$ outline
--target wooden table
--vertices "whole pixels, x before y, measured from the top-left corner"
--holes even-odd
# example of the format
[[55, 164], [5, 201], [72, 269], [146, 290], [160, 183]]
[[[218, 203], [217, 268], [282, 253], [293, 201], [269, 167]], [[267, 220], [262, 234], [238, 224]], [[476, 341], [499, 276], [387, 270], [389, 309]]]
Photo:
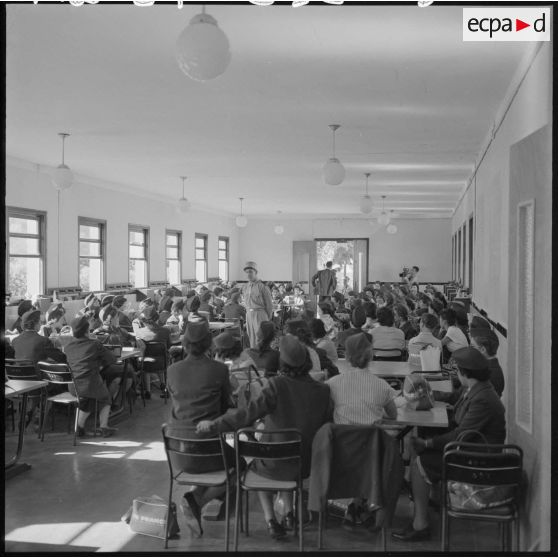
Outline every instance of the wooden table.
[[[372, 373], [380, 377], [389, 378], [404, 378], [417, 369], [406, 362], [382, 361], [371, 361], [367, 369]], [[339, 369], [340, 373], [345, 373], [350, 367], [350, 363], [345, 359], [340, 359], [335, 363]]]
[[449, 424], [447, 412], [447, 404], [443, 402], [435, 401], [433, 409], [419, 411], [415, 410], [411, 404], [406, 403], [401, 396], [396, 399], [397, 411], [397, 419], [389, 419], [385, 418], [381, 420], [381, 424], [391, 426], [399, 426], [403, 428], [397, 436], [400, 440], [410, 432], [414, 427], [447, 428]]
[[[128, 362], [134, 358], [139, 358], [143, 356], [143, 352], [141, 349], [134, 347], [122, 347], [122, 351], [120, 356], [117, 360], [117, 364], [124, 364], [123, 372], [119, 392], [116, 399], [119, 403], [119, 407], [118, 410], [114, 411], [111, 416], [113, 417], [123, 412], [125, 406], [126, 390], [126, 385], [128, 374]], [[131, 407], [130, 412], [131, 414]]]
[[23, 443], [25, 427], [27, 401], [29, 393], [47, 386], [48, 382], [44, 381], [34, 381], [10, 380], [5, 383], [5, 398], [16, 398], [22, 395], [22, 401], [19, 424], [18, 443], [16, 453], [5, 466], [5, 478], [8, 479], [30, 469], [31, 465], [24, 463], [19, 463], [23, 447]]
[[235, 327], [237, 324], [234, 322], [217, 322], [213, 321], [215, 322], [209, 322], [209, 328], [212, 332], [215, 331], [221, 331], [228, 328]]

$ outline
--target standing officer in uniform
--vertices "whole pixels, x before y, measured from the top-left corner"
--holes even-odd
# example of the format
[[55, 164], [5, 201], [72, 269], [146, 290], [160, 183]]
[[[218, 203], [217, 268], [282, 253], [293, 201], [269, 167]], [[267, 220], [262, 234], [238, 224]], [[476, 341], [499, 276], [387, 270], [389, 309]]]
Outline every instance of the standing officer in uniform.
[[245, 306], [247, 311], [246, 318], [247, 331], [250, 342], [250, 347], [253, 348], [257, 346], [257, 334], [261, 323], [272, 319], [273, 309], [273, 305], [270, 290], [262, 281], [257, 278], [257, 266], [255, 262], [249, 260], [244, 267], [244, 271], [247, 273], [248, 283], [244, 285], [242, 293]]
[[319, 303], [326, 301], [330, 301], [332, 296], [336, 289], [337, 285], [337, 280], [335, 271], [332, 269], [333, 263], [332, 261], [327, 261], [325, 269], [319, 270], [312, 278], [311, 283], [315, 290], [314, 293], [319, 295]]

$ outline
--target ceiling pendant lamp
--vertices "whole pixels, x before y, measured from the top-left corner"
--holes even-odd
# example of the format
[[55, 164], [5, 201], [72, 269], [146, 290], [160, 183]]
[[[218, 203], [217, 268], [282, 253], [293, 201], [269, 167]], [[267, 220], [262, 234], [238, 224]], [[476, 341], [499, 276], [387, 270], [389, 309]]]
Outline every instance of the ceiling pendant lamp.
[[191, 79], [204, 82], [215, 78], [224, 73], [230, 62], [231, 56], [229, 42], [224, 32], [218, 27], [217, 22], [211, 15], [205, 13], [205, 4], [201, 13], [192, 18], [189, 25], [183, 30], [177, 40], [175, 53], [177, 62], [181, 70]]
[[332, 148], [332, 155], [323, 167], [323, 177], [326, 184], [335, 186], [341, 184], [345, 177], [345, 169], [339, 160], [335, 155], [335, 132], [341, 126], [337, 124], [330, 124], [329, 127], [332, 131], [333, 137]]
[[[386, 231], [390, 234], [396, 234], [398, 230], [397, 226], [392, 222], [389, 222], [391, 223], [387, 226]], [[390, 221], [392, 221], [394, 214], [394, 210], [391, 210], [390, 213]]]
[[248, 219], [244, 216], [243, 211], [243, 202], [244, 198], [240, 197], [242, 198], [239, 198], [240, 202], [240, 215], [236, 217], [235, 222], [237, 226], [237, 227], [242, 228], [246, 227], [248, 223]]
[[373, 204], [368, 192], [368, 182], [370, 174], [369, 172], [365, 173], [366, 181], [366, 191], [365, 195], [361, 199], [360, 206], [360, 210], [362, 214], [367, 214], [371, 213]]
[[70, 168], [66, 165], [64, 160], [65, 150], [65, 138], [71, 134], [65, 133], [60, 133], [58, 134], [62, 139], [62, 163], [53, 171], [52, 181], [55, 188], [60, 191], [65, 190], [71, 187], [74, 179], [74, 175]]
[[[282, 235], [284, 232], [284, 228], [282, 224], [280, 223], [279, 223], [275, 225], [274, 230], [275, 234], [280, 235]], [[277, 212], [279, 216], [281, 215], [281, 211], [279, 211]]]
[[382, 212], [379, 216], [377, 221], [379, 225], [384, 226], [385, 226], [389, 225], [390, 221], [390, 217], [389, 216], [385, 211], [385, 200], [386, 196], [384, 194], [382, 197]]
[[189, 201], [185, 196], [185, 189], [184, 185], [185, 181], [188, 178], [185, 176], [181, 176], [182, 184], [182, 197], [178, 199], [177, 211], [180, 213], [185, 213], [189, 211], [191, 205]]

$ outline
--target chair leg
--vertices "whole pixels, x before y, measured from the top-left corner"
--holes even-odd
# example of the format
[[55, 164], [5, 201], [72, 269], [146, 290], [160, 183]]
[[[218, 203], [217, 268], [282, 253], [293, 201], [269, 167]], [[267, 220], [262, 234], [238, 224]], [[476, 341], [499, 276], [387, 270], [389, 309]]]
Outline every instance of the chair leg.
[[171, 513], [172, 494], [173, 488], [173, 482], [172, 475], [171, 475], [169, 492], [168, 503], [168, 509], [165, 526], [165, 534], [164, 549], [168, 549], [169, 526], [169, 521]]
[[318, 518], [318, 550], [322, 550], [323, 546], [323, 529], [324, 517], [325, 509], [324, 511], [323, 509], [319, 511]]
[[41, 441], [45, 442], [44, 441], [44, 432], [45, 424], [47, 420], [47, 417], [50, 406], [50, 402], [46, 399], [45, 404], [45, 405], [43, 409], [43, 417], [40, 426], [40, 435]]
[[298, 523], [299, 545], [299, 552], [303, 552], [303, 499], [302, 486], [298, 486]]
[[241, 503], [242, 489], [237, 482], [236, 491], [235, 513], [234, 540], [234, 553], [238, 552], [238, 546], [239, 530], [241, 518]]
[[225, 552], [228, 553], [229, 549], [229, 525], [230, 517], [229, 506], [230, 508], [229, 501], [229, 494], [230, 486], [228, 480], [225, 486], [226, 490], [225, 497]]
[[71, 412], [70, 405], [67, 405], [67, 409], [68, 425], [68, 434], [72, 433], [71, 432]]
[[249, 535], [249, 496], [250, 492], [249, 491], [245, 491], [246, 496], [245, 511], [245, 536], [248, 537]]
[[78, 425], [79, 409], [78, 405], [75, 405], [75, 419], [74, 428], [73, 441], [73, 445], [76, 446], [77, 444], [77, 433]]

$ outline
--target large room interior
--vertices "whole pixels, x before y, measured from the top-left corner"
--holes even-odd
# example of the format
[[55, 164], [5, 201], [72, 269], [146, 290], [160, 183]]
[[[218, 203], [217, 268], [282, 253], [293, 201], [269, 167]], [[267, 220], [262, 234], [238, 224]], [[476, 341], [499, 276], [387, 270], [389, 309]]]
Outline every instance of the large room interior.
[[[54, 300], [64, 301], [67, 324], [83, 306], [86, 293], [124, 294], [129, 308], [137, 308], [136, 290], [151, 298], [156, 290], [173, 285], [184, 294], [195, 284], [246, 282], [245, 262], [256, 262], [260, 280], [300, 285], [310, 300], [313, 275], [333, 257], [340, 290], [360, 292], [371, 283], [399, 284], [403, 268], [418, 267], [421, 292], [428, 283], [444, 293], [453, 284], [468, 300], [469, 317], [484, 316], [499, 340], [498, 357], [505, 379], [506, 442], [522, 447], [525, 484], [519, 524], [520, 553], [551, 550], [551, 440], [552, 118], [552, 42], [463, 42], [461, 5], [314, 3], [294, 9], [289, 2], [259, 7], [250, 3], [157, 3], [153, 5], [30, 3], [6, 3], [6, 207], [7, 233], [5, 330], [12, 328], [20, 299], [33, 297], [44, 312]], [[119, 431], [109, 440], [89, 436], [72, 445], [63, 409], [53, 433], [48, 422], [43, 442], [27, 427], [22, 457], [32, 468], [5, 483], [5, 552], [163, 553], [163, 540], [133, 533], [120, 519], [137, 496], [168, 496], [169, 474], [160, 428], [173, 406], [155, 394], [112, 421]], [[177, 38], [202, 9], [213, 17], [230, 44], [230, 61], [217, 77], [201, 81], [187, 76], [176, 61]], [[468, 553], [500, 550], [497, 526], [456, 520], [451, 532], [451, 550]], [[240, 534], [240, 551], [296, 552], [298, 539], [270, 540], [256, 497], [250, 508], [250, 538]], [[333, 520], [325, 530], [326, 552], [383, 552], [380, 535], [349, 532]], [[169, 542], [169, 552], [222, 552], [224, 522], [206, 522], [203, 537], [190, 536], [179, 510], [180, 538]], [[422, 553], [440, 550], [440, 512], [431, 509], [432, 538], [410, 545], [387, 538], [389, 553]], [[413, 505], [403, 490], [395, 511], [394, 527], [401, 527], [412, 514]], [[5, 413], [6, 463], [18, 442], [17, 424]], [[304, 529], [304, 550], [317, 550], [317, 520]], [[99, 259], [84, 249], [97, 246], [82, 230], [101, 230]], [[23, 218], [30, 228], [16, 228]]]

